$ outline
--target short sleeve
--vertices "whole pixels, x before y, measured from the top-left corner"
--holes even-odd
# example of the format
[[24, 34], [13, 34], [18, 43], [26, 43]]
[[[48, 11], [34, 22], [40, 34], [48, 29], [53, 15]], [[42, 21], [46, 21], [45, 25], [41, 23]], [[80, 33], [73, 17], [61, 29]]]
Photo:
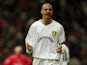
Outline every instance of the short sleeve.
[[29, 29], [28, 33], [25, 39], [25, 43], [27, 44], [27, 43], [31, 45], [32, 47], [33, 45], [33, 43], [34, 39], [33, 41], [34, 35], [34, 27], [32, 25]]
[[61, 25], [60, 29], [59, 38], [59, 42], [60, 44], [64, 42], [65, 42], [66, 38], [65, 40], [65, 32], [63, 27]]

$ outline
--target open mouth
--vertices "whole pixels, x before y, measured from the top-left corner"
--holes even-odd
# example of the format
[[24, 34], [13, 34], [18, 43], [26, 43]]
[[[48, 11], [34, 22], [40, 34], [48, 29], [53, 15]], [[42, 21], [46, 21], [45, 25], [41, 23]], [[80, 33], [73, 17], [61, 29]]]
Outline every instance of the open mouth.
[[51, 14], [46, 14], [46, 16], [51, 16]]

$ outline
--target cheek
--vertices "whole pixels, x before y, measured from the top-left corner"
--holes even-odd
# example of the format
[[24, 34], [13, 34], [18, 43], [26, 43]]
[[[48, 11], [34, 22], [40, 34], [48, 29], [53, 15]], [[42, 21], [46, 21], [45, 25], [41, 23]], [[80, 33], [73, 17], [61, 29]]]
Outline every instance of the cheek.
[[44, 13], [42, 10], [41, 12], [42, 16]]
[[43, 15], [47, 12], [42, 11], [41, 14]]
[[51, 13], [53, 16], [53, 11]]
[[42, 14], [42, 9], [40, 13]]

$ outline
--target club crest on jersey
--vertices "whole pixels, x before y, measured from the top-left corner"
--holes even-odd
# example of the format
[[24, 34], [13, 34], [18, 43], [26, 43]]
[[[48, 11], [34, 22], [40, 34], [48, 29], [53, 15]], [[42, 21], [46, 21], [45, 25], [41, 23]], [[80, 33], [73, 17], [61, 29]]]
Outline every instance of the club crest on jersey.
[[52, 36], [55, 37], [57, 32], [56, 31], [52, 31]]

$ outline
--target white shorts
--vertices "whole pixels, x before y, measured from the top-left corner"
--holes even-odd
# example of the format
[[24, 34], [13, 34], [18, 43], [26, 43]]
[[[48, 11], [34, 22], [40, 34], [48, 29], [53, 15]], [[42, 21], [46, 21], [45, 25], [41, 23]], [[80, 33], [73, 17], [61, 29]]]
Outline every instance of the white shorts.
[[54, 60], [46, 59], [34, 58], [33, 61], [33, 65], [61, 65], [60, 61], [58, 60]]
[[66, 62], [62, 62], [61, 65], [68, 65], [68, 63]]

